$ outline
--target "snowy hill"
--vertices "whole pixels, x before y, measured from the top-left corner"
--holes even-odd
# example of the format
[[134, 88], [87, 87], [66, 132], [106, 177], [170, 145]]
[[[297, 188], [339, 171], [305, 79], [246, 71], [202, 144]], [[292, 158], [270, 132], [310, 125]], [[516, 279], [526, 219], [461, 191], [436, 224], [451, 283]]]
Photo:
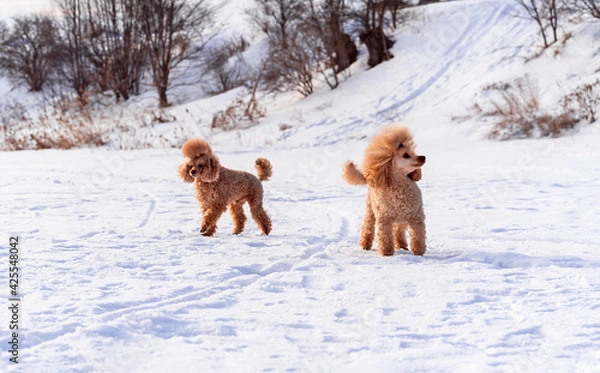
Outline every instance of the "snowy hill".
[[[274, 222], [272, 234], [262, 237], [252, 220], [240, 236], [231, 236], [231, 217], [224, 215], [214, 238], [199, 235], [200, 214], [192, 186], [179, 181], [176, 170], [183, 159], [178, 149], [114, 150], [117, 145], [94, 149], [0, 152], [3, 242], [17, 234], [20, 240], [21, 360], [17, 367], [6, 348], [0, 354], [1, 372], [414, 372], [600, 372], [600, 233], [600, 131], [597, 124], [583, 124], [564, 137], [501, 142], [484, 139], [489, 125], [473, 117], [454, 122], [452, 118], [466, 115], [486, 85], [528, 74], [535, 78], [549, 103], [565, 88], [597, 77], [600, 60], [596, 57], [598, 24], [580, 24], [557, 56], [552, 52], [525, 63], [538, 50], [535, 24], [513, 16], [516, 9], [513, 1], [472, 1], [428, 5], [410, 27], [397, 30], [393, 60], [367, 70], [363, 57], [336, 91], [323, 86], [305, 100], [292, 95], [269, 98], [269, 115], [256, 126], [244, 131], [210, 132], [205, 126], [215, 109], [230, 103], [235, 93], [179, 104], [170, 112], [178, 121], [154, 126], [156, 146], [198, 135], [209, 140], [224, 166], [251, 171], [255, 157], [270, 158], [274, 168], [273, 179], [265, 183], [265, 207]], [[360, 249], [358, 242], [366, 189], [345, 184], [340, 175], [344, 160], [360, 161], [369, 138], [384, 125], [397, 121], [405, 122], [415, 135], [419, 153], [427, 156], [421, 186], [427, 218], [428, 252], [421, 258], [402, 252], [388, 259]], [[1, 335], [8, 340], [10, 312], [5, 309]]]

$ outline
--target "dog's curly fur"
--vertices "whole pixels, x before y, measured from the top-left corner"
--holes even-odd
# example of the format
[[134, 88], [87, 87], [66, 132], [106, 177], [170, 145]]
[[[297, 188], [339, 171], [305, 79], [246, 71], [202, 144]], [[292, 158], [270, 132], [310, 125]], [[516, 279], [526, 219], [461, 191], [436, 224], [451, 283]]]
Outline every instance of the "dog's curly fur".
[[379, 253], [385, 256], [394, 255], [395, 248], [408, 250], [406, 230], [410, 232], [410, 248], [414, 255], [423, 255], [426, 250], [425, 214], [424, 214], [421, 191], [415, 182], [421, 180], [421, 168], [425, 161], [425, 156], [419, 156], [415, 154], [415, 146], [412, 135], [404, 125], [398, 125], [384, 129], [373, 137], [365, 152], [361, 172], [354, 163], [349, 161], [344, 165], [343, 174], [345, 181], [352, 185], [368, 185], [369, 189], [366, 199], [366, 210], [361, 230], [361, 238], [360, 245], [366, 250], [371, 250], [373, 242], [376, 224], [378, 240]]
[[186, 161], [179, 166], [179, 175], [184, 182], [195, 183], [196, 197], [199, 202], [202, 214], [202, 221], [200, 231], [203, 236], [211, 236], [216, 232], [217, 222], [223, 213], [228, 208], [234, 222], [233, 235], [243, 232], [246, 218], [242, 204], [249, 203], [251, 213], [259, 228], [265, 235], [269, 234], [272, 228], [272, 222], [263, 207], [263, 189], [261, 181], [267, 181], [272, 175], [272, 166], [266, 158], [258, 158], [255, 162], [258, 178], [247, 172], [229, 169], [221, 165], [218, 159], [207, 142], [198, 138], [194, 138], [185, 142], [181, 149]]

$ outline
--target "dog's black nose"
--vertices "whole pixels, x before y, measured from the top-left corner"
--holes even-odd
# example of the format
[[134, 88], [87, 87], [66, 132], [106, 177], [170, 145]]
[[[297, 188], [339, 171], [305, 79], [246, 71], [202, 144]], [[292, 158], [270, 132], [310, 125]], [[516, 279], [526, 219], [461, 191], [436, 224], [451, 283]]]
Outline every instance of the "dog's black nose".
[[418, 156], [417, 158], [419, 162], [425, 163], [426, 159], [426, 157], [424, 156]]

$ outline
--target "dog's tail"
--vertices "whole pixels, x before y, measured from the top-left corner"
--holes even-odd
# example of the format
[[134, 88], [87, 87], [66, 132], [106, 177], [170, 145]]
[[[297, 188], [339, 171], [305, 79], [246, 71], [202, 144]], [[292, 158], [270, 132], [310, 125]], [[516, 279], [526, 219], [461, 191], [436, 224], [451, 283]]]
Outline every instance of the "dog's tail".
[[269, 160], [265, 158], [257, 158], [255, 162], [255, 167], [257, 171], [257, 175], [259, 180], [262, 181], [267, 181], [272, 175], [272, 168], [271, 164]]
[[353, 162], [347, 161], [344, 165], [342, 174], [343, 178], [348, 184], [355, 185], [366, 185], [367, 181], [364, 175], [357, 167]]

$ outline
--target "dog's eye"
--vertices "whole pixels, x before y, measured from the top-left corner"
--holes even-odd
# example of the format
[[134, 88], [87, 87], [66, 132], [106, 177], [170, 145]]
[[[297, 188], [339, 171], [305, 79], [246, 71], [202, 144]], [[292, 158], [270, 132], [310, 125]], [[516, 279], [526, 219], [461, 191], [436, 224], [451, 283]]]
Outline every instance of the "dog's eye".
[[404, 147], [404, 146], [401, 142], [398, 147], [399, 149]]
[[405, 153], [403, 156], [403, 158], [407, 159], [411, 157], [410, 156], [408, 153]]
[[204, 164], [200, 164], [198, 165], [197, 166], [198, 169], [203, 169], [205, 165]]

